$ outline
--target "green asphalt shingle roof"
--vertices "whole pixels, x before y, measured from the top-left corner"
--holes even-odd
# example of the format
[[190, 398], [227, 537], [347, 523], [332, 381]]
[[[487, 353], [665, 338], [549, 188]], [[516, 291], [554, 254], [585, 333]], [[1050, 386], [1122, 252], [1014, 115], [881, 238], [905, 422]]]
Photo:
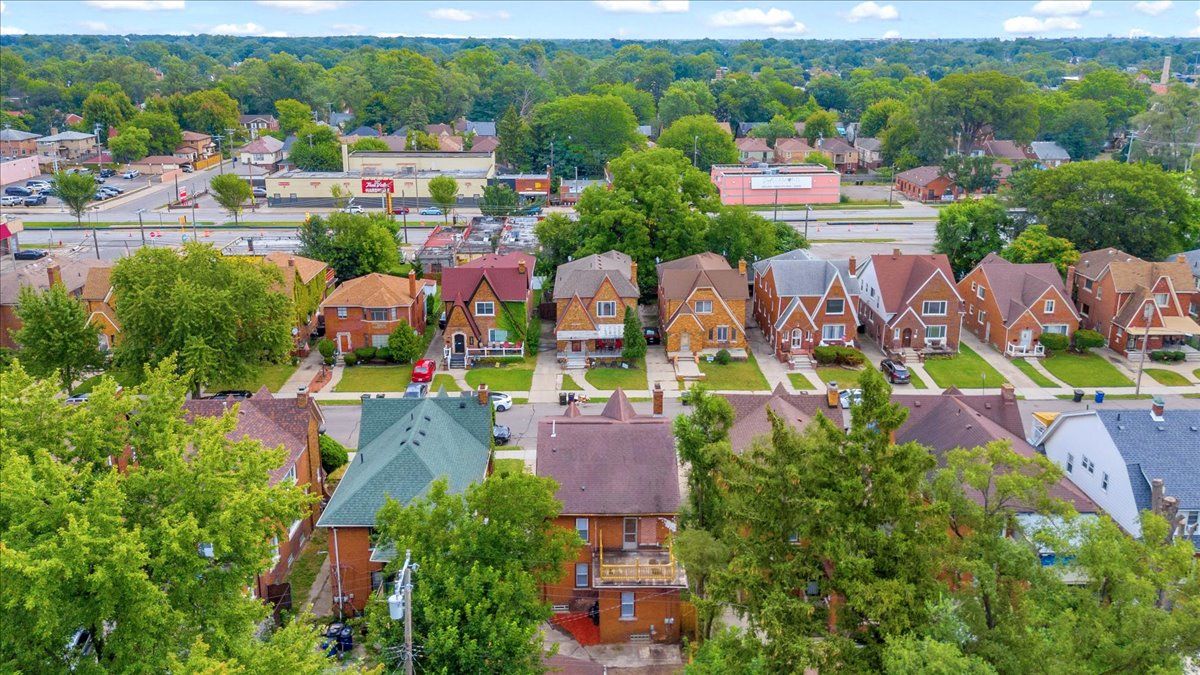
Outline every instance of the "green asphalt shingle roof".
[[482, 404], [473, 396], [438, 396], [421, 399], [367, 399], [363, 400], [358, 451], [318, 522], [321, 527], [373, 527], [377, 513], [388, 497], [405, 504], [424, 494], [433, 480], [445, 477], [452, 493], [462, 492], [469, 485], [484, 478], [489, 458], [492, 435], [492, 413], [490, 404]]

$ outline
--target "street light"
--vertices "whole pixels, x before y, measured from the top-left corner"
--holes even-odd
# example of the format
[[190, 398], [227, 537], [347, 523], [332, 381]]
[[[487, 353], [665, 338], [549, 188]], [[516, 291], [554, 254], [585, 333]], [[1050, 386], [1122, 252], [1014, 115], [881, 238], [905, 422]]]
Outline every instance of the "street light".
[[1146, 356], [1146, 352], [1148, 348], [1148, 340], [1150, 328], [1150, 318], [1153, 313], [1154, 306], [1152, 299], [1145, 301], [1142, 313], [1145, 325], [1140, 354], [1139, 364], [1135, 392], [1135, 397], [1140, 395], [1140, 388]]
[[144, 232], [143, 213], [147, 209], [143, 208], [136, 211], [139, 219], [139, 228], [141, 236], [142, 244], [144, 246], [146, 245], [145, 230]]

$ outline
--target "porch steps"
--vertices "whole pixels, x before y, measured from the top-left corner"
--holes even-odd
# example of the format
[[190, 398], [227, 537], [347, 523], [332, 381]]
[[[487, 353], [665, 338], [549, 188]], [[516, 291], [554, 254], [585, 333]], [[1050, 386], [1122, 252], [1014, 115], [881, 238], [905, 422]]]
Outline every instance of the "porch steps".
[[567, 358], [565, 367], [569, 370], [580, 370], [586, 368], [586, 358], [582, 356], [568, 356]]
[[449, 359], [449, 369], [465, 369], [465, 355], [461, 354], [452, 354]]

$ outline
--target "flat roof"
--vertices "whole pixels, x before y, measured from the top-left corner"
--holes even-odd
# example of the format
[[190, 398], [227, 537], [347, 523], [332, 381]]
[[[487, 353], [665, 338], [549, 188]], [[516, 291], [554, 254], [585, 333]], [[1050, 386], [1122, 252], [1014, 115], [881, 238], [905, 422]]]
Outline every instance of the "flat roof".
[[349, 153], [350, 156], [371, 157], [393, 157], [397, 156], [414, 157], [445, 158], [467, 157], [468, 158], [491, 158], [493, 153], [489, 151], [474, 152], [472, 151], [357, 151]]
[[734, 164], [717, 164], [712, 166], [713, 171], [725, 173], [768, 175], [807, 174], [819, 173], [830, 174], [837, 174], [838, 172], [820, 164], [812, 163], [804, 164], [772, 164], [764, 166], [757, 166]]
[[366, 172], [361, 170], [343, 171], [314, 171], [290, 170], [275, 174], [267, 177], [277, 179], [349, 179], [372, 178], [410, 178], [433, 177], [445, 175], [468, 178], [487, 178], [489, 171], [452, 170], [438, 171], [422, 171], [418, 172], [384, 169]]

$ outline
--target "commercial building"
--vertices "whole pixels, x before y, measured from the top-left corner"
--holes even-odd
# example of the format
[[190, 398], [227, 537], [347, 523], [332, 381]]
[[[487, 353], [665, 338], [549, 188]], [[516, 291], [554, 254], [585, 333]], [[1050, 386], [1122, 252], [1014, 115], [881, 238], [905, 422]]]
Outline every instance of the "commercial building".
[[729, 205], [813, 204], [838, 203], [840, 196], [840, 173], [818, 164], [797, 164], [793, 165], [767, 165], [753, 166], [731, 165], [715, 165], [711, 168], [710, 175], [719, 192], [722, 204]]
[[72, 131], [66, 131], [36, 139], [38, 153], [50, 157], [56, 157], [61, 161], [69, 161], [76, 160], [89, 153], [94, 152], [97, 146], [97, 138], [95, 134]]

